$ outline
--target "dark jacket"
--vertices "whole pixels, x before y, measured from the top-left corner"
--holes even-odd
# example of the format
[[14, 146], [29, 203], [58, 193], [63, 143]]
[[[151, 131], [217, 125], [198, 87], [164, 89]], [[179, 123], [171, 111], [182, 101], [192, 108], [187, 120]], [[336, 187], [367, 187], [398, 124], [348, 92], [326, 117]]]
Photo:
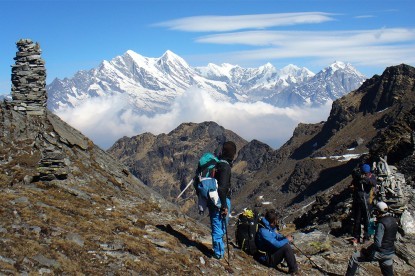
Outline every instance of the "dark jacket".
[[398, 230], [398, 224], [396, 219], [389, 214], [384, 215], [386, 216], [381, 217], [378, 221], [374, 239], [375, 250], [380, 252], [386, 255], [395, 253], [395, 248], [394, 243], [396, 239], [396, 235]]
[[232, 161], [230, 160], [221, 160], [216, 166], [215, 178], [217, 179], [218, 185], [218, 193], [221, 203], [222, 206], [227, 206], [226, 202], [226, 198], [230, 199], [231, 193], [231, 169]]
[[375, 175], [371, 173], [366, 173], [368, 174], [361, 174], [358, 176], [354, 176], [353, 179], [354, 194], [354, 198], [361, 201], [365, 198], [368, 200], [368, 196], [372, 188], [376, 188], [377, 181]]
[[270, 223], [263, 217], [258, 225], [259, 227], [255, 237], [255, 243], [258, 250], [266, 252], [271, 254], [289, 242], [289, 241], [285, 236], [281, 234], [276, 232], [276, 227], [271, 227]]

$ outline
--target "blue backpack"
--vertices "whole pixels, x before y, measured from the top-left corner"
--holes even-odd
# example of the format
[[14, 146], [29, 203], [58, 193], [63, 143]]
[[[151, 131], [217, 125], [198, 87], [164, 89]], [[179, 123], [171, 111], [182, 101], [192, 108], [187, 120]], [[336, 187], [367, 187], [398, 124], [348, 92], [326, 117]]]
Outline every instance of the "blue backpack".
[[220, 208], [221, 204], [217, 190], [218, 188], [217, 180], [215, 178], [215, 166], [220, 162], [227, 162], [223, 160], [220, 160], [211, 153], [204, 153], [199, 160], [195, 178], [194, 184], [198, 198], [198, 202], [199, 214], [203, 214], [208, 206], [213, 207]]

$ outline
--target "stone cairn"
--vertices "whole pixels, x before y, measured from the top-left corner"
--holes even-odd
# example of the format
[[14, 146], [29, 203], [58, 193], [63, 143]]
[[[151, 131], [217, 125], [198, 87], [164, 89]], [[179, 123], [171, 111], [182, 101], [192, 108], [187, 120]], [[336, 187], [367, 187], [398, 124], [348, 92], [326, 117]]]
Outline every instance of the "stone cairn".
[[16, 64], [12, 66], [12, 97], [15, 110], [19, 111], [28, 115], [44, 115], [46, 112], [47, 95], [46, 90], [46, 74], [45, 63], [41, 56], [41, 50], [38, 43], [34, 44], [30, 39], [21, 39], [16, 43], [18, 50], [14, 59]]
[[[46, 90], [46, 74], [45, 63], [41, 56], [41, 50], [38, 43], [34, 43], [29, 39], [22, 39], [16, 42], [18, 50], [14, 59], [16, 64], [12, 66], [12, 104], [15, 110], [23, 114], [38, 116], [46, 116], [47, 93]], [[65, 157], [61, 149], [51, 133], [47, 132], [41, 127], [38, 130], [37, 138], [42, 137], [47, 141], [39, 145], [40, 151], [42, 156], [37, 168], [37, 175], [25, 178], [27, 183], [35, 180], [49, 181], [66, 179], [69, 171], [65, 164]], [[43, 139], [37, 139], [37, 143], [42, 143]], [[38, 126], [42, 126], [45, 122]]]
[[39, 163], [37, 170], [39, 174], [39, 180], [46, 181], [51, 181], [56, 179], [58, 180], [62, 180], [66, 179], [69, 172], [69, 169], [65, 166], [64, 155], [60, 150], [53, 146], [51, 146], [42, 150], [42, 158]]

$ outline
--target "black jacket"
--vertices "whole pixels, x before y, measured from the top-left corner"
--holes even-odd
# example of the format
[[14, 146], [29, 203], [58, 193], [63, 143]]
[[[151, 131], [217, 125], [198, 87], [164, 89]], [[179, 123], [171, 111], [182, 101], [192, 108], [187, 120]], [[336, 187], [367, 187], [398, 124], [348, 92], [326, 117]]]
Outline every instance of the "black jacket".
[[375, 235], [375, 242], [376, 250], [384, 254], [393, 254], [395, 251], [394, 241], [395, 242], [398, 229], [398, 224], [396, 219], [390, 215], [386, 215], [379, 219]]
[[377, 182], [376, 177], [374, 174], [370, 173], [366, 174], [360, 174], [359, 176], [355, 176], [353, 177], [354, 195], [355, 197], [359, 195], [359, 193], [362, 193], [369, 194], [371, 189], [376, 186]]
[[231, 167], [232, 161], [226, 160], [222, 160], [216, 165], [215, 170], [216, 168], [215, 177], [218, 182], [218, 193], [221, 203], [222, 206], [227, 206], [226, 203], [226, 198], [230, 198], [231, 194]]

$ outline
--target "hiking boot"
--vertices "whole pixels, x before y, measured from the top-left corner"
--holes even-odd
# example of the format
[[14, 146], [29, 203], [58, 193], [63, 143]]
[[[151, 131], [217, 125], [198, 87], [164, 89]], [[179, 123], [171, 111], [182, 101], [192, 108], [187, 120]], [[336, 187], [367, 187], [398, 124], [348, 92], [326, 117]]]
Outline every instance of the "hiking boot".
[[359, 239], [355, 238], [352, 240], [352, 244], [355, 246], [357, 246], [359, 242]]
[[222, 259], [223, 257], [223, 256], [215, 254], [213, 254], [212, 257], [218, 260]]

